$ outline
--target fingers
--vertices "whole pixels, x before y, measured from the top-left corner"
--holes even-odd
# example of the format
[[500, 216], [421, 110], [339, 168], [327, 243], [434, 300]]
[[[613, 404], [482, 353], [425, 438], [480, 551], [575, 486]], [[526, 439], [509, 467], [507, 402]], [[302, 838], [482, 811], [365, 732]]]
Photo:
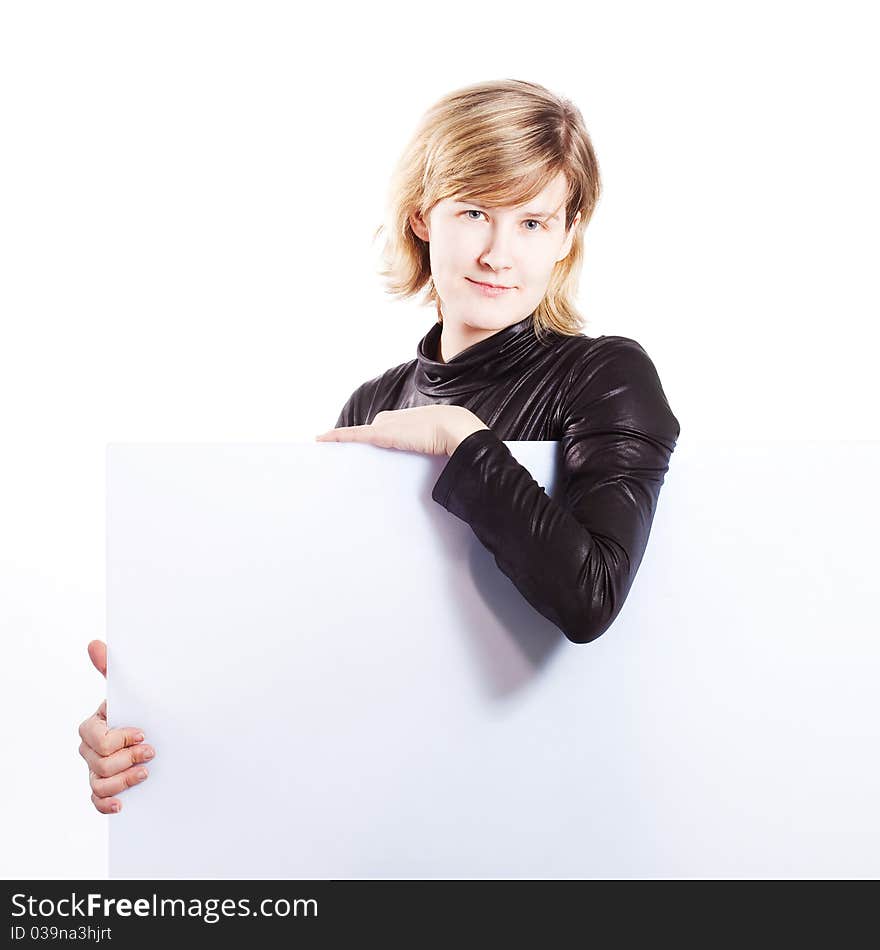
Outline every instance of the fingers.
[[330, 430], [316, 437], [316, 441], [331, 442], [372, 442], [375, 437], [375, 428], [371, 425], [360, 425], [362, 426], [342, 427]]
[[136, 765], [108, 778], [101, 778], [90, 770], [89, 775], [89, 781], [94, 795], [100, 799], [104, 799], [115, 796], [147, 779], [149, 774], [147, 769], [141, 765]]
[[[122, 803], [113, 797], [128, 788], [145, 780], [148, 774], [141, 763], [152, 758], [154, 751], [151, 746], [141, 745], [144, 738], [142, 731], [135, 727], [108, 729], [106, 718], [106, 699], [100, 705], [95, 713], [80, 725], [79, 730], [81, 741], [79, 752], [89, 765], [89, 779], [92, 790], [91, 800], [95, 808], [102, 814], [112, 814], [121, 811]], [[106, 678], [107, 660], [106, 642], [100, 640], [92, 640], [88, 645], [89, 656], [96, 669]]]
[[[81, 741], [79, 752], [89, 766], [89, 781], [92, 791], [91, 800], [96, 809], [103, 814], [114, 814], [121, 810], [122, 804], [115, 796], [146, 779], [149, 773], [142, 763], [151, 760], [156, 752], [152, 747], [143, 743], [143, 732], [133, 728], [107, 730], [105, 716], [107, 704], [103, 702], [97, 713], [84, 722], [80, 728]], [[110, 750], [106, 755], [101, 752], [101, 748]], [[97, 743], [97, 748], [89, 744], [89, 740]]]
[[111, 777], [135, 765], [147, 762], [152, 759], [155, 753], [154, 749], [146, 744], [139, 744], [104, 757], [99, 755], [83, 741], [80, 745], [79, 752], [88, 764], [90, 770], [99, 779]]
[[106, 643], [100, 640], [93, 640], [88, 645], [88, 653], [93, 664], [99, 672], [106, 677], [107, 656]]
[[79, 727], [79, 734], [81, 739], [101, 757], [109, 756], [118, 751], [135, 745], [144, 739], [143, 731], [136, 727], [124, 727], [108, 729], [106, 721], [106, 700], [94, 715], [85, 720]]
[[92, 792], [91, 799], [93, 804], [98, 811], [103, 814], [110, 814], [119, 812], [122, 808], [122, 804], [118, 799], [110, 798], [99, 798]]
[[337, 428], [315, 438], [318, 442], [350, 442], [370, 444], [383, 448], [396, 448], [395, 439], [393, 433], [382, 429], [374, 425]]

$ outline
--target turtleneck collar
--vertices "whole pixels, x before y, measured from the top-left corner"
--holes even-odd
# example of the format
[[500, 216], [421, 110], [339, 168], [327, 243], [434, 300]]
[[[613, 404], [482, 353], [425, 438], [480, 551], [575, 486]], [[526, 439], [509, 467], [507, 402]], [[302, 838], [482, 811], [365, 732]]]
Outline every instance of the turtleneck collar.
[[466, 348], [447, 362], [438, 361], [442, 324], [436, 322], [417, 346], [416, 387], [425, 395], [440, 397], [453, 396], [478, 390], [497, 382], [506, 375], [523, 366], [543, 347], [535, 333], [532, 313], [525, 318]]

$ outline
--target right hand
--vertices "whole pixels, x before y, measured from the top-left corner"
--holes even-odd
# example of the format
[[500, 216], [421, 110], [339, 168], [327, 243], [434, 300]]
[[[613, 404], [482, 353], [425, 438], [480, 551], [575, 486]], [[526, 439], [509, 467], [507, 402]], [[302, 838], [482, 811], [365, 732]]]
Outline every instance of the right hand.
[[[112, 814], [120, 811], [122, 804], [116, 796], [128, 788], [144, 780], [149, 773], [141, 763], [150, 760], [155, 753], [152, 747], [143, 743], [144, 736], [141, 729], [134, 727], [108, 729], [106, 717], [106, 699], [94, 714], [80, 724], [79, 733], [82, 741], [78, 750], [89, 766], [89, 780], [92, 791], [91, 799], [96, 809], [103, 814]], [[106, 677], [106, 643], [95, 639], [88, 644], [89, 655], [94, 666]]]

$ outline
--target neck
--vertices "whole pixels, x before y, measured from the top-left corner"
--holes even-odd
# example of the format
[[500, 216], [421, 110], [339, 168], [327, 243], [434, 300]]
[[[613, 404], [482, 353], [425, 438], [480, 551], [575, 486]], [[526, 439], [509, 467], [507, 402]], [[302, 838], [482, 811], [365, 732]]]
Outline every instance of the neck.
[[439, 341], [437, 357], [438, 361], [446, 363], [467, 348], [495, 334], [502, 328], [494, 329], [486, 329], [474, 327], [467, 325], [454, 325], [445, 321], [442, 325], [441, 336]]

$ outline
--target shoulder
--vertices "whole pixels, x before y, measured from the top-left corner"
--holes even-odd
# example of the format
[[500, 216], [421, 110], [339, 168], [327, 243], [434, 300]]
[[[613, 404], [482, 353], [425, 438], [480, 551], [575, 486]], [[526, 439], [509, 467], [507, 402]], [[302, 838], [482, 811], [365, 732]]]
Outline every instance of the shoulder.
[[680, 426], [669, 405], [655, 364], [642, 345], [632, 338], [613, 335], [594, 338], [583, 336], [571, 337], [564, 347], [565, 357], [570, 364], [564, 400], [564, 414], [570, 422], [579, 425], [591, 421], [597, 424], [649, 431], [673, 446], [680, 435]]
[[627, 377], [637, 380], [646, 377], [652, 378], [657, 376], [656, 368], [644, 348], [636, 340], [621, 336], [609, 336], [591, 337], [583, 335], [560, 335], [556, 336], [553, 343], [557, 377], [561, 379], [566, 395], [570, 398], [576, 397], [588, 389], [595, 391], [612, 377], [620, 379]]
[[637, 360], [647, 356], [645, 349], [635, 340], [627, 337], [615, 335], [592, 337], [583, 334], [569, 335], [556, 334], [554, 338], [554, 344], [560, 357], [569, 360], [574, 368], [584, 368], [590, 363], [600, 360], [614, 359], [619, 360], [633, 359]]
[[349, 397], [342, 409], [335, 427], [362, 425], [369, 424], [375, 414], [384, 409], [392, 408], [395, 401], [414, 372], [418, 360], [414, 359], [390, 368], [377, 376], [360, 384]]
[[579, 366], [582, 375], [595, 374], [603, 370], [612, 374], [632, 374], [636, 377], [657, 377], [656, 367], [643, 346], [637, 341], [628, 337], [612, 335], [595, 338], [583, 337], [584, 343], [580, 346], [579, 354], [581, 358]]

